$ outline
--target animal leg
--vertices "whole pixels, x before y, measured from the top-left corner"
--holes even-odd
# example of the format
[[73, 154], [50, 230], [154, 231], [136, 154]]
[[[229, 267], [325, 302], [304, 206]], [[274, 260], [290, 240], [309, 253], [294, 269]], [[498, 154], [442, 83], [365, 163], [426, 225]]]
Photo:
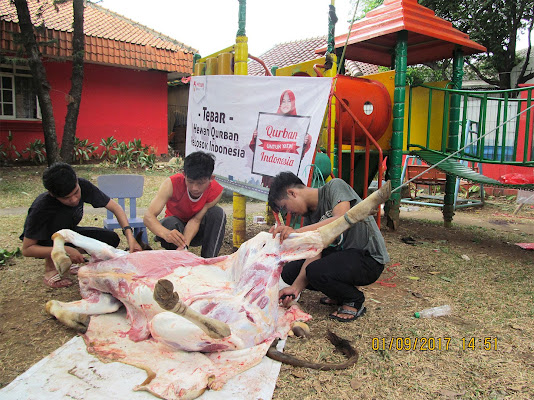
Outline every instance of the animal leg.
[[57, 271], [62, 278], [65, 273], [69, 269], [72, 264], [71, 260], [67, 254], [64, 247], [65, 243], [65, 239], [61, 234], [56, 233], [52, 236], [53, 242], [53, 248], [51, 253], [51, 257], [54, 265]]
[[231, 335], [230, 327], [225, 323], [215, 319], [209, 318], [193, 310], [182, 302], [179, 299], [178, 293], [174, 292], [174, 286], [169, 280], [161, 279], [156, 283], [154, 290], [154, 298], [161, 308], [172, 312], [185, 318], [199, 327], [210, 337], [216, 339], [222, 339]]
[[65, 325], [78, 331], [84, 333], [87, 329], [91, 315], [103, 314], [115, 312], [121, 307], [122, 303], [109, 294], [98, 292], [97, 302], [82, 300], [67, 303], [54, 300], [46, 302], [46, 311]]
[[62, 229], [53, 234], [52, 238], [54, 242], [52, 253], [52, 259], [60, 276], [62, 276], [68, 269], [72, 263], [65, 251], [64, 244], [67, 242], [85, 250], [89, 254], [97, 260], [108, 260], [128, 253], [122, 250], [116, 249], [109, 245], [92, 238], [86, 237], [68, 229]]
[[389, 180], [386, 184], [362, 201], [350, 209], [343, 217], [339, 218], [332, 222], [317, 229], [321, 237], [324, 247], [326, 247], [333, 242], [334, 239], [353, 225], [375, 213], [380, 204], [384, 203], [391, 196], [391, 183]]

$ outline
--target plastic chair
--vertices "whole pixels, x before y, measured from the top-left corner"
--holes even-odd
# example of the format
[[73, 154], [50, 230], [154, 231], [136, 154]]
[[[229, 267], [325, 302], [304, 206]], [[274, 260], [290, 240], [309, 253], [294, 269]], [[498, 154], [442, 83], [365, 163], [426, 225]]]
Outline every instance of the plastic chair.
[[[147, 231], [142, 218], [137, 217], [136, 200], [143, 195], [144, 177], [140, 175], [129, 174], [119, 175], [102, 175], [97, 178], [98, 187], [111, 198], [117, 199], [118, 204], [126, 211], [125, 204], [125, 200], [129, 198], [129, 215], [127, 214], [129, 224], [133, 229], [134, 236], [137, 237], [138, 233], [142, 231], [142, 238], [145, 243], [148, 243]], [[111, 230], [121, 228], [117, 220], [111, 211], [107, 210], [107, 218], [104, 219], [104, 228]]]

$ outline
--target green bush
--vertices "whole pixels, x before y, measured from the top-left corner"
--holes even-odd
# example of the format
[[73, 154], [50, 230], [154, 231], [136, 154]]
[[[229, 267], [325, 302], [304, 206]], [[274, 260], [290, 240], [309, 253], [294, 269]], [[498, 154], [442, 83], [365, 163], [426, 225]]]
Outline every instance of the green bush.
[[89, 143], [88, 139], [81, 140], [76, 137], [74, 139], [74, 160], [82, 164], [83, 161], [87, 161], [95, 157], [95, 153], [98, 148], [94, 143]]
[[45, 144], [39, 139], [37, 139], [33, 142], [29, 143], [28, 147], [23, 151], [24, 154], [28, 154], [28, 159], [37, 165], [42, 164], [46, 161], [46, 155]]
[[111, 161], [112, 156], [111, 151], [113, 150], [113, 146], [117, 145], [117, 140], [112, 136], [109, 137], [104, 139], [103, 137], [101, 140], [100, 145], [103, 149], [101, 156], [100, 154], [100, 159], [106, 157], [106, 160]]

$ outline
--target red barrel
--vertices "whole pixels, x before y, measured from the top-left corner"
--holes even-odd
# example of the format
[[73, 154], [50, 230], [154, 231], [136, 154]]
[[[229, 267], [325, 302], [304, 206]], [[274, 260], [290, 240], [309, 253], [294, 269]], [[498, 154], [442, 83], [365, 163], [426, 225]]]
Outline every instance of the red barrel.
[[[380, 82], [364, 78], [351, 77], [338, 75], [335, 93], [339, 99], [343, 100], [349, 107], [351, 112], [358, 118], [361, 123], [369, 132], [375, 140], [380, 139], [390, 124], [392, 116], [392, 107], [390, 95], [385, 86]], [[353, 128], [355, 125], [355, 144], [360, 145], [365, 145], [365, 133], [353, 119], [347, 110], [341, 104], [337, 104], [340, 110], [340, 123], [342, 131], [343, 144], [350, 144]]]

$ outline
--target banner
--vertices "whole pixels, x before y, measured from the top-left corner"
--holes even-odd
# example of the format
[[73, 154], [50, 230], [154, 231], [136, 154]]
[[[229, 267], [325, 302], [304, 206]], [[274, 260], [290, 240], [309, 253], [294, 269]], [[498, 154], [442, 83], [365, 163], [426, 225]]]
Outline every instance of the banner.
[[250, 188], [264, 187], [263, 195], [268, 192], [269, 183], [276, 174], [282, 171], [291, 171], [307, 183], [314, 151], [320, 131], [333, 78], [291, 77], [270, 77], [213, 75], [191, 78], [186, 139], [186, 155], [199, 150], [213, 153], [216, 158], [215, 173], [220, 183], [231, 182], [231, 189], [246, 195], [250, 195]]

